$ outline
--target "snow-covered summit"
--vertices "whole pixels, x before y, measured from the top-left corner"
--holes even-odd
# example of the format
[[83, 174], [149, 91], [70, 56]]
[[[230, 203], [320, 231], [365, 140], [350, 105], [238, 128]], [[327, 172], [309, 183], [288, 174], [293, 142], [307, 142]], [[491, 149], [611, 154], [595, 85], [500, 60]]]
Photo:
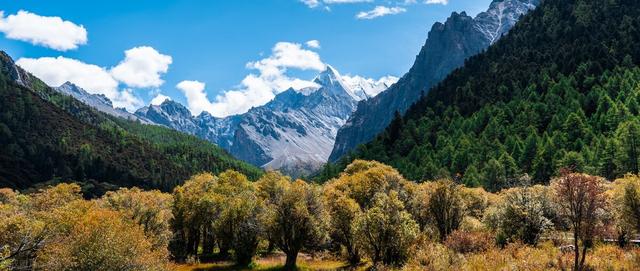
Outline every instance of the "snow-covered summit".
[[294, 175], [307, 174], [321, 167], [327, 159], [333, 147], [338, 129], [343, 125], [356, 107], [358, 102], [374, 96], [397, 80], [392, 77], [386, 77], [380, 80], [365, 79], [361, 77], [343, 76], [334, 68], [328, 64], [326, 69], [318, 74], [314, 80], [316, 86], [298, 90], [292, 88], [277, 94], [275, 98], [265, 105], [253, 108], [244, 114], [222, 118], [217, 118], [205, 112], [194, 118], [185, 107], [174, 101], [166, 101], [158, 106], [152, 105], [139, 110], [136, 114], [152, 120], [157, 123], [200, 137], [215, 143], [226, 149], [236, 157], [262, 167], [281, 170]]
[[54, 87], [55, 90], [63, 94], [73, 97], [78, 100], [94, 108], [99, 111], [113, 116], [136, 121], [140, 121], [144, 123], [153, 123], [145, 118], [132, 114], [121, 108], [114, 108], [111, 100], [104, 95], [100, 94], [92, 94], [80, 87], [71, 82], [67, 82], [58, 87]]

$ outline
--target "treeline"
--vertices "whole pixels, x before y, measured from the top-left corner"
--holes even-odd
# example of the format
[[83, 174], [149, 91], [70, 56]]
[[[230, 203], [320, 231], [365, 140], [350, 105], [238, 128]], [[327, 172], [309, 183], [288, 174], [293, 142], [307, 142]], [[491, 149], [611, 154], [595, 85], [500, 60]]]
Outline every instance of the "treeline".
[[520, 174], [528, 173], [536, 183], [541, 183], [558, 173], [557, 168], [567, 167], [612, 179], [623, 176], [627, 172], [638, 173], [638, 153], [635, 149], [639, 117], [638, 103], [640, 71], [637, 67], [640, 55], [640, 2], [624, 0], [569, 0], [565, 1], [544, 1], [537, 9], [526, 16], [504, 37], [485, 52], [466, 61], [464, 67], [455, 71], [410, 109], [405, 116], [397, 115], [388, 128], [371, 142], [363, 145], [337, 163], [328, 165], [317, 179], [324, 181], [336, 176], [354, 159], [377, 160], [393, 166], [406, 176], [415, 180], [427, 180], [443, 177], [459, 179], [469, 185], [482, 186], [493, 191], [506, 187]]
[[41, 183], [50, 182], [54, 183], [75, 180], [82, 183], [87, 195], [98, 196], [115, 187], [129, 187], [136, 186], [151, 189], [159, 189], [169, 192], [183, 180], [196, 173], [205, 171], [217, 174], [229, 169], [237, 170], [255, 180], [262, 174], [261, 170], [231, 157], [228, 153], [213, 144], [167, 128], [118, 119], [99, 112], [68, 96], [58, 93], [36, 78], [29, 75], [23, 79], [24, 85], [17, 84], [11, 76], [12, 69], [18, 69], [7, 55], [1, 54], [0, 59], [2, 70], [0, 74], [0, 150], [0, 185], [17, 189], [25, 189]]
[[[498, 270], [508, 266], [520, 270], [631, 270], [640, 262], [640, 250], [629, 247], [627, 242], [640, 232], [640, 177], [633, 174], [609, 183], [604, 178], [564, 170], [546, 186], [531, 185], [527, 175], [520, 176], [521, 187], [503, 190], [495, 194], [479, 188], [469, 188], [449, 180], [415, 183], [407, 180], [394, 169], [381, 163], [357, 160], [337, 178], [321, 186], [299, 180], [294, 181], [276, 172], [269, 172], [253, 183], [240, 173], [228, 171], [218, 175], [197, 174], [169, 194], [123, 188], [92, 201], [81, 200], [79, 186], [62, 184], [33, 194], [21, 194], [5, 189], [0, 194], [0, 268], [67, 270], [82, 267], [88, 270], [159, 270], [168, 268], [168, 261], [189, 262], [212, 260], [233, 260], [240, 267], [250, 266], [256, 255], [278, 250], [287, 255], [283, 269], [294, 270], [299, 253], [328, 253], [354, 266], [363, 265], [379, 269], [388, 267], [407, 270]], [[603, 240], [615, 240], [615, 246], [603, 244]]]

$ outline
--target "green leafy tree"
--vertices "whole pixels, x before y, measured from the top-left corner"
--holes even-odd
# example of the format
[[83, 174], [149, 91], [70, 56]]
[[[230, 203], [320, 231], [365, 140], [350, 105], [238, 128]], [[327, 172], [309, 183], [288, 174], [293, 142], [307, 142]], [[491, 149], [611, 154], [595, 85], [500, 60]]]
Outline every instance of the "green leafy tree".
[[259, 234], [263, 231], [259, 219], [263, 209], [262, 201], [259, 198], [252, 183], [250, 183], [246, 176], [236, 171], [226, 171], [219, 175], [215, 186], [213, 190], [218, 196], [218, 206], [219, 212], [217, 218], [213, 223], [214, 233], [217, 238], [218, 243], [224, 244], [223, 249], [227, 247], [233, 250], [236, 263], [240, 266], [245, 266], [249, 265], [256, 253], [259, 239]]
[[404, 208], [402, 201], [398, 197], [397, 192], [391, 191], [388, 195], [380, 193], [375, 195], [373, 206], [361, 214], [355, 222], [354, 227], [358, 238], [358, 242], [368, 254], [374, 263], [381, 262], [388, 265], [401, 265], [408, 259], [410, 246], [414, 243], [419, 233], [419, 229], [418, 225]]
[[450, 181], [438, 181], [434, 191], [430, 198], [428, 207], [433, 218], [433, 222], [439, 233], [440, 241], [444, 241], [450, 233], [459, 228], [460, 225], [464, 216], [464, 208], [459, 186]]
[[286, 254], [285, 270], [296, 270], [296, 262], [299, 251], [304, 248], [313, 249], [324, 243], [328, 236], [328, 214], [322, 201], [320, 192], [318, 187], [299, 180], [294, 182], [285, 177], [275, 178], [271, 176], [258, 181], [257, 185], [261, 195], [273, 194], [271, 198], [262, 198], [265, 202], [265, 212], [262, 219], [267, 233], [276, 246]]
[[536, 245], [544, 232], [552, 227], [551, 219], [546, 216], [548, 212], [546, 209], [549, 208], [549, 201], [544, 194], [531, 187], [513, 188], [506, 192], [504, 202], [499, 208], [500, 212], [499, 219], [499, 236], [507, 241], [520, 241], [530, 245]]

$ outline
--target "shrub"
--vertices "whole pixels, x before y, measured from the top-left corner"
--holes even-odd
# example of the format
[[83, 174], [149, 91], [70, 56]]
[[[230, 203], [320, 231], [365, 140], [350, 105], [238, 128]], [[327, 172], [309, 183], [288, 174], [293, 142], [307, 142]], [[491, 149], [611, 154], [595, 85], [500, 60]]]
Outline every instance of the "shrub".
[[456, 252], [465, 254], [468, 253], [476, 253], [486, 251], [493, 247], [495, 243], [495, 240], [491, 234], [487, 232], [482, 231], [478, 231], [470, 232], [460, 230], [456, 230], [449, 235], [444, 243], [446, 247]]
[[592, 254], [589, 258], [589, 267], [595, 270], [637, 270], [640, 266], [640, 249], [636, 248], [625, 250], [613, 245], [600, 245], [595, 248]]
[[528, 246], [521, 243], [513, 243], [508, 245], [503, 249], [497, 248], [493, 248], [483, 253], [473, 254], [468, 254], [459, 267], [450, 270], [512, 270], [527, 271], [550, 270], [560, 270], [557, 260], [560, 253], [558, 249], [549, 244], [545, 244], [537, 247]]
[[148, 238], [152, 241], [155, 248], [166, 248], [172, 236], [170, 226], [170, 222], [173, 217], [171, 210], [173, 199], [171, 195], [163, 193], [159, 191], [144, 191], [138, 188], [123, 188], [117, 191], [106, 192], [101, 201], [103, 207], [117, 211], [119, 211], [128, 218], [142, 226]]
[[151, 242], [146, 237], [142, 228], [124, 217], [118, 212], [107, 210], [102, 210], [94, 207], [72, 224], [69, 232], [52, 238], [38, 253], [35, 269], [56, 270], [166, 270], [167, 252], [165, 248], [154, 249]]
[[425, 239], [414, 247], [411, 254], [412, 256], [403, 267], [402, 270], [412, 271], [415, 270], [423, 270], [438, 271], [457, 270], [454, 268], [459, 267], [462, 258], [456, 253], [448, 248], [444, 245], [436, 242], [432, 242]]
[[397, 192], [391, 191], [388, 195], [380, 193], [375, 196], [373, 206], [364, 212], [359, 216], [354, 225], [359, 244], [367, 253], [374, 263], [381, 262], [388, 265], [401, 265], [408, 259], [409, 253], [409, 249], [417, 239], [419, 232], [418, 224], [414, 221], [409, 213], [405, 211], [402, 203], [398, 198]]
[[535, 191], [529, 187], [515, 188], [504, 192], [504, 202], [500, 205], [498, 215], [498, 222], [497, 224], [500, 238], [508, 242], [521, 241], [530, 245], [536, 245], [543, 233], [552, 226], [551, 220], [545, 216], [546, 212], [545, 210], [549, 204], [547, 198], [540, 194], [534, 193]]
[[438, 181], [434, 192], [430, 199], [428, 207], [436, 227], [438, 229], [440, 240], [443, 242], [450, 233], [459, 228], [460, 225], [464, 216], [464, 205], [462, 200], [461, 189], [459, 185], [457, 185], [451, 181], [445, 180], [447, 181]]

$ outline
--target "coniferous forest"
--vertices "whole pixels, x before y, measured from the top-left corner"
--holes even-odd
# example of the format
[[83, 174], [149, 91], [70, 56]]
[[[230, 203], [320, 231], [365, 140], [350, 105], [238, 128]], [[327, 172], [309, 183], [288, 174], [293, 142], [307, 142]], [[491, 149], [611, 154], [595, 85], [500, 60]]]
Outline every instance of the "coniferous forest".
[[94, 109], [68, 96], [56, 92], [37, 78], [25, 73], [25, 84], [21, 85], [11, 79], [13, 69], [18, 69], [8, 55], [3, 54], [1, 58], [3, 70], [0, 74], [0, 149], [0, 185], [11, 188], [24, 189], [36, 184], [52, 181], [61, 182], [72, 180], [85, 183], [83, 188], [90, 190], [90, 194], [100, 195], [119, 186], [129, 187], [133, 186], [168, 191], [193, 174], [203, 171], [219, 173], [227, 169], [236, 169], [255, 179], [262, 173], [259, 169], [235, 159], [220, 148], [210, 143], [167, 128], [151, 125], [146, 125], [109, 116]]
[[567, 167], [612, 179], [630, 172], [637, 173], [639, 155], [636, 151], [635, 140], [639, 131], [639, 71], [636, 65], [640, 60], [640, 47], [636, 46], [640, 37], [639, 3], [635, 1], [576, 0], [572, 1], [547, 1], [516, 25], [513, 30], [485, 52], [467, 60], [464, 67], [457, 70], [429, 92], [403, 116], [397, 115], [387, 130], [337, 163], [326, 167], [318, 178], [322, 181], [334, 176], [352, 160], [358, 158], [382, 161], [397, 168], [403, 174], [412, 179], [423, 180], [444, 177], [454, 178], [470, 186], [481, 186], [493, 191], [512, 185], [514, 179], [523, 174], [529, 174], [536, 183], [544, 183], [557, 174], [559, 168]]

